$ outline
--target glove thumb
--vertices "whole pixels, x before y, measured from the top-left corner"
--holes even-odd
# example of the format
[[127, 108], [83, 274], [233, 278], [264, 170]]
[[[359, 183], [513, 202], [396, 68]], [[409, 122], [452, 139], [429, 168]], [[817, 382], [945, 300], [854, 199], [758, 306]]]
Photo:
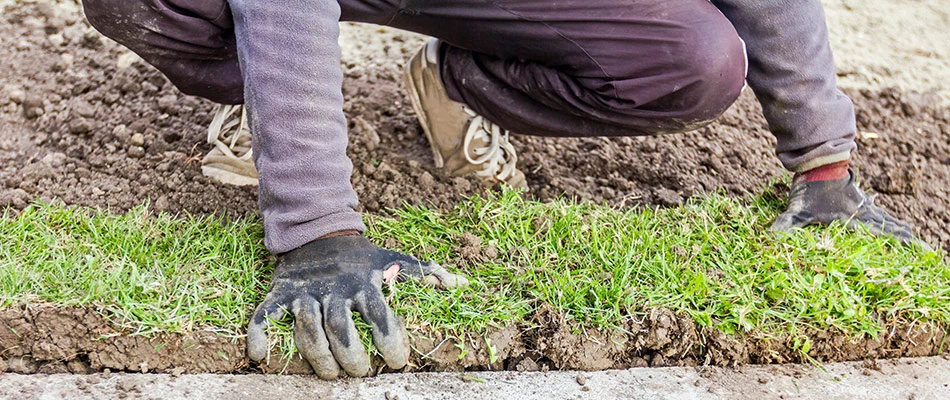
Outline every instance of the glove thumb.
[[803, 212], [786, 211], [778, 216], [771, 226], [769, 231], [778, 232], [791, 233], [793, 230], [805, 227], [812, 224], [816, 223], [816, 219], [814, 217]]

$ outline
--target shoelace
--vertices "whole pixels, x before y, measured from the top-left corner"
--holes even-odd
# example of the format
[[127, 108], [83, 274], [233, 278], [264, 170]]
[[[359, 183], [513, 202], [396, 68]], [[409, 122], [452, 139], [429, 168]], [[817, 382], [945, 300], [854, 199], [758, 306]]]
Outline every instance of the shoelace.
[[[463, 107], [464, 112], [473, 118], [469, 125], [463, 140], [463, 152], [468, 162], [475, 165], [482, 164], [482, 171], [475, 171], [476, 175], [486, 177], [490, 176], [503, 182], [512, 175], [516, 168], [517, 156], [514, 147], [510, 144], [508, 131], [479, 115], [467, 107]], [[473, 140], [487, 140], [488, 146], [472, 149], [471, 153], [474, 153], [477, 157], [473, 159], [470, 155], [470, 145]]]
[[251, 136], [247, 122], [246, 114], [242, 105], [219, 105], [208, 129], [208, 143], [213, 144], [226, 156], [244, 161], [252, 159], [252, 151], [250, 145], [250, 140]]

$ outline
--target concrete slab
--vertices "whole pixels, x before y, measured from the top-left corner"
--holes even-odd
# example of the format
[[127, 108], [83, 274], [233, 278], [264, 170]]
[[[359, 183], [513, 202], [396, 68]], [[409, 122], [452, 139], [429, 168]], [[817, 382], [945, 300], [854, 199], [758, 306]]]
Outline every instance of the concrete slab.
[[939, 357], [828, 364], [821, 367], [805, 365], [747, 366], [737, 369], [705, 367], [691, 368], [645, 368], [596, 372], [567, 371], [387, 374], [372, 378], [326, 382], [305, 376], [245, 375], [191, 375], [173, 376], [165, 374], [28, 375], [8, 374], [0, 375], [0, 399], [226, 399], [230, 400], [299, 399], [512, 399], [771, 399], [950, 399], [950, 359]]

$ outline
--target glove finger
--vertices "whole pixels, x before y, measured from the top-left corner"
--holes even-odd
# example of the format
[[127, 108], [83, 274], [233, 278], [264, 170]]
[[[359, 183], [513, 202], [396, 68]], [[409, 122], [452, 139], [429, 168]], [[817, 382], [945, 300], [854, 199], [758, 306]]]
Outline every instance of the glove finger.
[[340, 368], [330, 351], [329, 344], [323, 328], [323, 318], [319, 305], [315, 299], [306, 296], [306, 298], [293, 300], [292, 309], [295, 316], [295, 329], [294, 336], [297, 349], [310, 364], [314, 372], [319, 378], [327, 380], [335, 379], [339, 376]]
[[913, 237], [912, 228], [901, 221], [893, 219], [886, 215], [877, 215], [872, 218], [854, 219], [849, 220], [847, 225], [852, 228], [858, 225], [860, 225], [867, 229], [870, 233], [876, 236], [889, 235], [902, 240], [910, 239]]
[[895, 238], [903, 244], [915, 244], [928, 251], [932, 251], [932, 248], [925, 242], [917, 238], [912, 227], [905, 222], [891, 216], [883, 210], [878, 209], [873, 212], [864, 213], [858, 217], [848, 221], [846, 225], [850, 228], [854, 229], [857, 225], [861, 225], [871, 234], [877, 236], [890, 236]]
[[331, 351], [339, 364], [350, 376], [359, 377], [367, 375], [370, 370], [370, 361], [369, 356], [362, 344], [354, 323], [349, 305], [342, 301], [330, 299], [324, 303], [324, 327]]
[[[464, 287], [469, 285], [469, 280], [463, 275], [452, 273], [439, 266], [439, 269], [436, 270], [427, 275], [423, 282], [428, 285], [441, 289], [452, 289], [460, 287]], [[438, 266], [438, 264], [432, 264]]]
[[784, 232], [789, 233], [796, 229], [805, 227], [815, 223], [816, 221], [812, 216], [797, 212], [787, 211], [779, 215], [770, 227], [770, 230], [774, 232]]
[[425, 261], [421, 261], [414, 257], [390, 250], [381, 249], [380, 253], [384, 260], [380, 265], [383, 270], [387, 269], [393, 264], [400, 264], [399, 281], [405, 281], [411, 278], [415, 279], [429, 285], [442, 289], [448, 289], [465, 286], [469, 284], [468, 279], [464, 276], [452, 273], [448, 271], [438, 263]]
[[415, 266], [428, 263], [420, 260], [412, 256], [386, 249], [379, 249], [374, 265], [378, 268], [384, 270], [395, 263], [399, 264], [404, 269], [410, 266]]
[[249, 323], [247, 331], [247, 353], [249, 358], [255, 362], [259, 362], [265, 358], [268, 352], [268, 343], [266, 330], [271, 324], [270, 320], [281, 320], [286, 314], [286, 310], [280, 303], [274, 295], [268, 294], [264, 301], [257, 308]]
[[440, 289], [451, 289], [468, 285], [469, 281], [465, 276], [452, 273], [447, 270], [439, 264], [434, 262], [417, 262], [414, 264], [404, 264], [400, 262], [400, 280], [404, 281], [412, 278]]
[[361, 316], [363, 320], [371, 326], [374, 344], [381, 354], [389, 367], [393, 369], [401, 369], [407, 364], [409, 355], [408, 335], [402, 322], [395, 314], [387, 304], [381, 292], [377, 289], [370, 291], [365, 291], [363, 296], [355, 302], [354, 306]]

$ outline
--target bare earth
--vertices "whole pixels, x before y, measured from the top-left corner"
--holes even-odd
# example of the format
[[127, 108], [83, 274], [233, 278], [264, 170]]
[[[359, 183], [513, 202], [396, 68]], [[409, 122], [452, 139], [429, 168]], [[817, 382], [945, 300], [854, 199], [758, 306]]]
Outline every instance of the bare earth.
[[878, 89], [895, 86], [905, 90], [920, 92], [937, 91], [946, 103], [950, 97], [950, 5], [944, 0], [906, 0], [888, 1], [866, 0], [824, 0], [839, 77], [839, 86], [846, 88], [867, 88]]

